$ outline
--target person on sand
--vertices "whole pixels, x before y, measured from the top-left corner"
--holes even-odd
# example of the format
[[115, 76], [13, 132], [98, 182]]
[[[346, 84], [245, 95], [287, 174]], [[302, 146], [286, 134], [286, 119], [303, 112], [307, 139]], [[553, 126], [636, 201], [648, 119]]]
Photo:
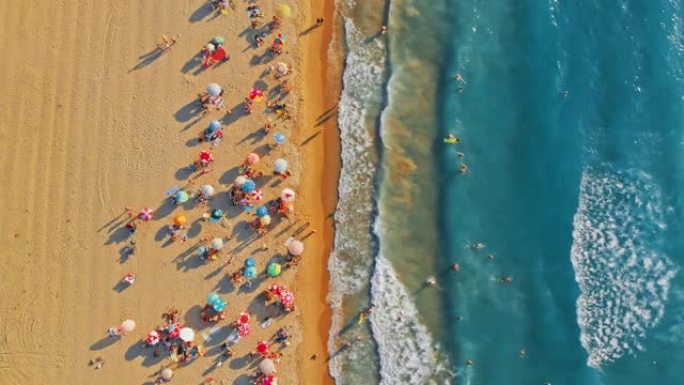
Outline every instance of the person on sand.
[[426, 279], [426, 284], [431, 287], [432, 287], [436, 286], [437, 282], [435, 277], [431, 276]]
[[384, 24], [381, 28], [379, 33], [382, 35], [385, 35], [387, 32], [387, 28]]
[[165, 51], [169, 49], [174, 45], [175, 45], [180, 37], [180, 34], [175, 37], [169, 37], [166, 35], [162, 35], [162, 42], [158, 43], [157, 46], [159, 50]]

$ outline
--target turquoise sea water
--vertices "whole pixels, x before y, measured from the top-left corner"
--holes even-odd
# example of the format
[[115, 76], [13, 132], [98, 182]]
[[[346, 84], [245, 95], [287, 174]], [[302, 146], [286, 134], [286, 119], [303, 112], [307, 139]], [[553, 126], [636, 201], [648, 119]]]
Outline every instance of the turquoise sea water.
[[[334, 353], [343, 341], [354, 341], [351, 348], [334, 356], [329, 365], [339, 384], [660, 384], [684, 384], [684, 281], [680, 275], [683, 262], [684, 151], [684, 37], [681, 1], [559, 1], [396, 0], [338, 3], [345, 17], [346, 64], [339, 122], [342, 134], [343, 160], [335, 249], [331, 257], [333, 324], [329, 348]], [[359, 325], [354, 318], [370, 302], [378, 307], [367, 323]], [[441, 138], [449, 132], [460, 136], [461, 143], [446, 146]], [[425, 287], [427, 276], [436, 276], [438, 287]], [[388, 24], [388, 35], [376, 35], [381, 24]], [[459, 273], [449, 270], [453, 262], [461, 264]], [[468, 164], [467, 174], [458, 173], [460, 165]], [[487, 246], [477, 250], [470, 245], [479, 242]], [[499, 283], [500, 277], [511, 277], [511, 283]]]

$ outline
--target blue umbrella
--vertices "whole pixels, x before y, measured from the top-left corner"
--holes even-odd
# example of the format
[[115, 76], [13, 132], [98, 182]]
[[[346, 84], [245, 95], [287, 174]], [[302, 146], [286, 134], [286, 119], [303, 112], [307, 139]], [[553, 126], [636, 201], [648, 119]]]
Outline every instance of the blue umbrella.
[[255, 267], [254, 266], [250, 266], [246, 268], [244, 274], [246, 278], [252, 278], [256, 277], [257, 273], [257, 271]]
[[216, 311], [219, 312], [225, 309], [226, 305], [226, 302], [219, 299], [211, 304], [212, 308]]
[[220, 297], [215, 293], [210, 293], [207, 297], [207, 303], [209, 303], [211, 304], [217, 301], [220, 301]]
[[223, 216], [223, 211], [220, 209], [215, 209], [213, 210], [212, 211], [209, 220], [212, 223], [214, 223], [220, 220]]
[[268, 208], [265, 206], [260, 206], [256, 211], [256, 215], [259, 217], [263, 217], [267, 215], [268, 215]]
[[207, 248], [204, 246], [199, 246], [197, 250], [197, 255], [201, 257], [203, 257], [207, 252]]
[[246, 193], [250, 193], [254, 191], [256, 189], [256, 185], [254, 181], [250, 179], [248, 179], [241, 187], [242, 191]]
[[274, 134], [273, 138], [276, 144], [280, 145], [284, 143], [286, 139], [286, 138], [282, 133], [278, 132]]
[[256, 262], [254, 258], [250, 257], [248, 257], [245, 261], [244, 263], [246, 267], [254, 267], [256, 264]]

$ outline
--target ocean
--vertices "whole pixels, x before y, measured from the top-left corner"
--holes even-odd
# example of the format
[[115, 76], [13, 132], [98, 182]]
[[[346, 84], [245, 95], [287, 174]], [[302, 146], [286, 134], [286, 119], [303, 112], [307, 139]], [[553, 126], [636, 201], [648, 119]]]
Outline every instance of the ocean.
[[[684, 34], [682, 1], [616, 1], [338, 0], [344, 20], [345, 69], [339, 111], [343, 163], [334, 250], [329, 260], [333, 322], [329, 343], [331, 372], [337, 384], [575, 384], [684, 385], [684, 283], [680, 271], [684, 261]], [[372, 303], [376, 309], [364, 323], [357, 317]], [[455, 145], [442, 141], [449, 133], [461, 138]], [[436, 286], [426, 285], [428, 277], [435, 277]], [[378, 32], [383, 24], [389, 28], [385, 36]]]

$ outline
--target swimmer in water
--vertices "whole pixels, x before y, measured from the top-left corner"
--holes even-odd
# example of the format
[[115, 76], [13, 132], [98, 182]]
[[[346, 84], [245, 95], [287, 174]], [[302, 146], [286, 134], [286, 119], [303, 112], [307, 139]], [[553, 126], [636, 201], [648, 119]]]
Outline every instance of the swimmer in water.
[[464, 158], [464, 153], [462, 152], [457, 152], [456, 154], [458, 158], [462, 158], [460, 159]]
[[436, 286], [437, 282], [435, 277], [431, 276], [427, 278], [426, 283], [428, 286], [432, 287]]
[[451, 265], [452, 270], [455, 272], [459, 272], [460, 270], [460, 265], [457, 263], [455, 263]]
[[487, 257], [489, 261], [494, 261], [495, 257], [493, 254], [488, 254]]
[[476, 249], [477, 250], [485, 248], [487, 246], [483, 243], [479, 242], [475, 243], [474, 242], [471, 246], [472, 249]]
[[468, 169], [467, 165], [463, 164], [459, 167], [459, 173], [464, 174], [466, 173]]
[[503, 276], [498, 279], [499, 283], [505, 284], [509, 284], [513, 282], [513, 280], [512, 276]]
[[453, 134], [449, 134], [444, 138], [444, 142], [447, 143], [452, 144], [459, 143], [461, 139]]

